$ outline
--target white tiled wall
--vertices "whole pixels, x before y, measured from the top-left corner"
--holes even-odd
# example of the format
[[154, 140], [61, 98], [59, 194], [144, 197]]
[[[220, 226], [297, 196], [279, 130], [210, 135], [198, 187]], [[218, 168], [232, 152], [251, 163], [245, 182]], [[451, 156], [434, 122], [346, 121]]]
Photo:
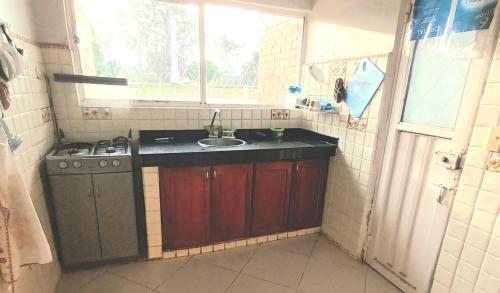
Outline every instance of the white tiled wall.
[[[43, 123], [41, 109], [49, 106], [44, 77], [38, 79], [36, 73], [37, 68], [43, 72], [43, 65], [41, 51], [37, 46], [18, 40], [17, 44], [25, 50], [25, 73], [11, 82], [9, 86], [12, 96], [13, 104], [6, 114], [6, 121], [13, 133], [17, 134], [24, 141], [15, 152], [15, 156], [17, 164], [29, 189], [30, 195], [52, 249], [53, 257], [57, 258], [53, 240], [46, 199], [47, 195], [44, 193], [40, 170], [43, 170], [43, 159], [46, 153], [54, 146], [54, 130], [52, 121]], [[50, 293], [54, 292], [55, 285], [60, 275], [60, 269], [56, 259], [53, 263], [45, 265], [34, 265], [30, 267], [25, 267], [18, 282], [15, 283], [15, 292], [23, 293], [32, 292]], [[0, 281], [0, 292], [8, 292], [5, 285]]]
[[[363, 246], [366, 236], [368, 214], [374, 192], [372, 183], [373, 177], [373, 165], [383, 87], [382, 85], [363, 114], [362, 118], [366, 124], [366, 128], [348, 127], [349, 109], [344, 103], [338, 104], [331, 102], [340, 107], [340, 113], [336, 114], [328, 113], [303, 112], [303, 127], [309, 130], [339, 138], [339, 144], [336, 156], [331, 160], [322, 228], [323, 232], [351, 253], [354, 257], [361, 258]], [[326, 99], [331, 100], [335, 81], [339, 77], [343, 78], [348, 83], [357, 66], [360, 58], [339, 59], [317, 64], [328, 77], [328, 84], [305, 90]], [[370, 57], [382, 71], [386, 71], [388, 55], [375, 55]], [[309, 84], [306, 75], [305, 85]]]
[[491, 127], [500, 127], [500, 44], [499, 42], [482, 99], [475, 125], [459, 187], [455, 200], [435, 275], [432, 292], [500, 292], [500, 173], [485, 170], [486, 162], [494, 154], [485, 149]]
[[[75, 86], [71, 84], [66, 84], [50, 82], [54, 98], [54, 104], [59, 126], [64, 132], [67, 138], [71, 140], [94, 140], [113, 137], [119, 135], [126, 135], [131, 128], [136, 134], [138, 130], [200, 129], [209, 124], [214, 109], [198, 108], [135, 108], [125, 105], [112, 107], [112, 120], [83, 120]], [[300, 111], [292, 111], [290, 120], [271, 120], [271, 109], [253, 109], [221, 109], [222, 122], [225, 127], [242, 128], [296, 127], [301, 127]], [[73, 70], [70, 51], [66, 49], [54, 48], [43, 48], [43, 54], [48, 74], [62, 72], [69, 73]]]

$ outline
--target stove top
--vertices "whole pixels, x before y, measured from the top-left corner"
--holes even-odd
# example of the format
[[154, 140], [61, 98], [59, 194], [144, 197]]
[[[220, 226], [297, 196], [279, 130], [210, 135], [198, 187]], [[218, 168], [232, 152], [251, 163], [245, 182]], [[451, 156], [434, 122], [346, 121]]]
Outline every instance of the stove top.
[[127, 154], [129, 145], [128, 144], [128, 139], [125, 137], [118, 137], [111, 140], [102, 140], [97, 142], [95, 147], [94, 150], [94, 155], [104, 156], [115, 155], [123, 155]]
[[91, 174], [117, 173], [124, 172], [128, 172], [132, 171], [132, 157], [129, 140], [125, 137], [118, 137], [108, 140], [102, 140], [95, 143], [84, 143], [80, 142], [66, 143], [59, 146], [47, 156], [45, 162], [48, 175]]
[[89, 156], [91, 153], [94, 146], [93, 144], [89, 143], [82, 143], [78, 142], [76, 143], [67, 143], [62, 145], [56, 149], [55, 156]]
[[129, 155], [129, 141], [126, 137], [120, 136], [110, 140], [101, 140], [96, 143], [81, 143], [83, 142], [67, 143], [62, 145], [56, 148], [55, 153], [54, 151], [53, 156], [58, 157], [81, 157], [104, 156], [114, 156]]

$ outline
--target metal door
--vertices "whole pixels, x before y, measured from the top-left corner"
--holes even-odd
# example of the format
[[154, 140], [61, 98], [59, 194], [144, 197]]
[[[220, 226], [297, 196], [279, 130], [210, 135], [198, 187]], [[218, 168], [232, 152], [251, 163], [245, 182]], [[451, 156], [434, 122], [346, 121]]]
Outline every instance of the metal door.
[[[406, 35], [401, 44], [401, 53], [392, 107], [390, 111], [384, 157], [371, 219], [366, 258], [367, 263], [389, 279], [405, 292], [429, 292], [431, 283], [454, 196], [460, 175], [460, 158], [465, 155], [475, 116], [474, 110], [479, 101], [481, 80], [485, 76], [489, 66], [488, 55], [493, 50], [496, 22], [489, 30], [455, 33], [447, 32], [444, 36], [416, 41], [409, 41], [407, 30], [400, 35]], [[450, 24], [453, 18], [453, 9], [451, 9]]]
[[101, 259], [101, 253], [95, 204], [93, 195], [91, 175], [59, 175], [57, 176], [50, 176], [50, 180], [54, 205], [55, 209], [56, 220], [63, 263], [67, 265], [96, 261]]
[[136, 216], [132, 173], [119, 173], [97, 174], [93, 174], [94, 189], [99, 227], [103, 260], [134, 256], [138, 254], [138, 248]]

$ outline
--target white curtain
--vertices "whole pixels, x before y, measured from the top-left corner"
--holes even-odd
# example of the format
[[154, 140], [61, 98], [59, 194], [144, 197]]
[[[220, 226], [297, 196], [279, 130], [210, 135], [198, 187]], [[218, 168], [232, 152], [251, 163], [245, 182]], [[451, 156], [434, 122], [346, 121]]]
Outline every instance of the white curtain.
[[3, 282], [10, 284], [13, 290], [15, 281], [19, 278], [22, 267], [32, 264], [44, 264], [52, 261], [52, 257], [49, 245], [35, 210], [27, 188], [16, 165], [13, 154], [9, 146], [3, 129], [0, 126], [0, 271]]

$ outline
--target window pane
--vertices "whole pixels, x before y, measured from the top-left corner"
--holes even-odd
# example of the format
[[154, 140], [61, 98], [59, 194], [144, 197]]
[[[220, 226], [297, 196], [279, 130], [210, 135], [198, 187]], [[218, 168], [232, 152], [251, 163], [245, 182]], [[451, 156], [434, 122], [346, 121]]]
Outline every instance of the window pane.
[[464, 89], [470, 62], [470, 55], [475, 42], [476, 31], [464, 33], [452, 34], [446, 37], [426, 39], [417, 43], [413, 60], [402, 122], [443, 128], [454, 129]]
[[289, 85], [297, 84], [303, 20], [298, 18], [292, 18], [267, 14], [257, 11], [212, 5], [205, 5], [206, 37], [206, 66], [207, 88], [207, 103], [255, 104], [283, 104], [287, 89]]
[[[128, 96], [135, 99], [194, 101], [200, 101], [199, 18], [197, 5], [176, 4], [153, 0], [75, 0], [77, 34], [80, 39], [79, 50], [83, 75], [125, 77], [129, 79]], [[85, 85], [85, 98], [126, 98], [126, 94], [114, 87], [100, 87]]]

